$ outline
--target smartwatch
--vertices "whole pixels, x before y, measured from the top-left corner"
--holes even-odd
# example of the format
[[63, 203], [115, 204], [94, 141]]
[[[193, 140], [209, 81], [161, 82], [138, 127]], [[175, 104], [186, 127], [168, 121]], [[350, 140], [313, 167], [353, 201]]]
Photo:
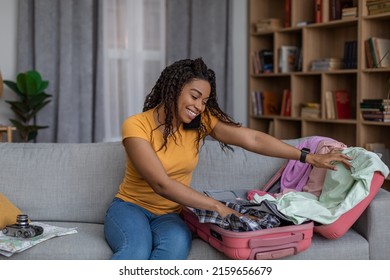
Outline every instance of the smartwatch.
[[301, 151], [300, 162], [305, 163], [306, 163], [306, 158], [309, 153], [310, 153], [310, 149], [306, 148], [302, 148]]

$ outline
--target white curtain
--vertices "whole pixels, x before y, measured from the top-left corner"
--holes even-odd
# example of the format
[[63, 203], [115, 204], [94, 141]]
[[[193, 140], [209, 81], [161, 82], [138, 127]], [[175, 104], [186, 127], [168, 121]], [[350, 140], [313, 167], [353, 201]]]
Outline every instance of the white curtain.
[[166, 66], [165, 57], [165, 1], [159, 0], [110, 0], [104, 1], [103, 16], [103, 62], [104, 76], [103, 80], [104, 92], [104, 141], [121, 141], [121, 124], [127, 117], [141, 112], [145, 96], [150, 92], [162, 69]]

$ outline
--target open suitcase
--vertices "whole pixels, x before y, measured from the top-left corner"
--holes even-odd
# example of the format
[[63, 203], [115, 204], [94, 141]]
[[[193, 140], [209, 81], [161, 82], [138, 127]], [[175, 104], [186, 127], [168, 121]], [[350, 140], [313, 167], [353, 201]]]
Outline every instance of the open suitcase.
[[297, 254], [307, 249], [311, 244], [313, 232], [313, 223], [311, 222], [299, 225], [291, 225], [253, 231], [241, 232], [236, 232], [224, 229], [214, 224], [208, 223], [200, 223], [197, 216], [188, 208], [184, 208], [182, 213], [185, 221], [193, 233], [219, 251], [223, 253], [228, 257], [234, 259], [248, 260], [271, 259], [276, 259]]

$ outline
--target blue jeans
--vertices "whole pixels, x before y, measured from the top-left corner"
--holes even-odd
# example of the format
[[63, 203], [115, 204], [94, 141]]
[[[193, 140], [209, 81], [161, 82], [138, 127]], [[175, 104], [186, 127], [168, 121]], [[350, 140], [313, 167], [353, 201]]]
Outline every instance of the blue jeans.
[[192, 243], [192, 235], [188, 227], [179, 215], [174, 213], [161, 215], [156, 215], [135, 204], [124, 201], [118, 198], [115, 198], [107, 211], [105, 220], [104, 229], [106, 240], [114, 253], [111, 259], [142, 260], [148, 259], [155, 260], [187, 259]]

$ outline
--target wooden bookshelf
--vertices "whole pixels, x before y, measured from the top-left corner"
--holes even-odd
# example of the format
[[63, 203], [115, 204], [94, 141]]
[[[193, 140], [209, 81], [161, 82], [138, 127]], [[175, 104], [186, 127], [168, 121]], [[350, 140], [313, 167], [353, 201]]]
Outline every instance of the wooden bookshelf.
[[[390, 77], [390, 68], [369, 68], [366, 59], [364, 41], [372, 36], [390, 39], [390, 12], [370, 16], [367, 7], [367, 0], [354, 1], [357, 6], [357, 16], [343, 19], [333, 20], [323, 19], [323, 22], [315, 23], [315, 0], [290, 0], [290, 13], [286, 14], [286, 0], [248, 0], [248, 64], [249, 68], [248, 87], [248, 123], [249, 127], [270, 133], [281, 139], [293, 138], [316, 135], [327, 136], [343, 142], [349, 146], [356, 146], [365, 147], [366, 143], [375, 142], [382, 142], [390, 149], [390, 123], [366, 121], [361, 117], [360, 102], [365, 98], [387, 98], [386, 82]], [[274, 91], [282, 99], [284, 89], [289, 89], [291, 93], [291, 117], [276, 115], [253, 115], [252, 91]], [[325, 92], [339, 89], [347, 89], [350, 93], [350, 101], [352, 112], [352, 119], [327, 119], [325, 113]], [[357, 54], [356, 65], [353, 67], [322, 71], [311, 71], [311, 64], [315, 59], [334, 58], [344, 58], [345, 44], [350, 41], [356, 41]], [[279, 47], [287, 45], [302, 48], [301, 70], [287, 73], [280, 73], [278, 67], [279, 60], [278, 53]], [[274, 67], [272, 73], [266, 73], [254, 74], [252, 55], [254, 51], [258, 51], [263, 49], [271, 49], [274, 53]], [[300, 110], [301, 104], [307, 102], [314, 102], [322, 104], [320, 118], [301, 118]], [[257, 21], [275, 17], [283, 22], [284, 27], [274, 30], [257, 31], [254, 27]], [[296, 25], [303, 22], [310, 23], [303, 26]], [[389, 188], [390, 182], [388, 178], [385, 183]], [[286, 19], [290, 26], [285, 26]]]

